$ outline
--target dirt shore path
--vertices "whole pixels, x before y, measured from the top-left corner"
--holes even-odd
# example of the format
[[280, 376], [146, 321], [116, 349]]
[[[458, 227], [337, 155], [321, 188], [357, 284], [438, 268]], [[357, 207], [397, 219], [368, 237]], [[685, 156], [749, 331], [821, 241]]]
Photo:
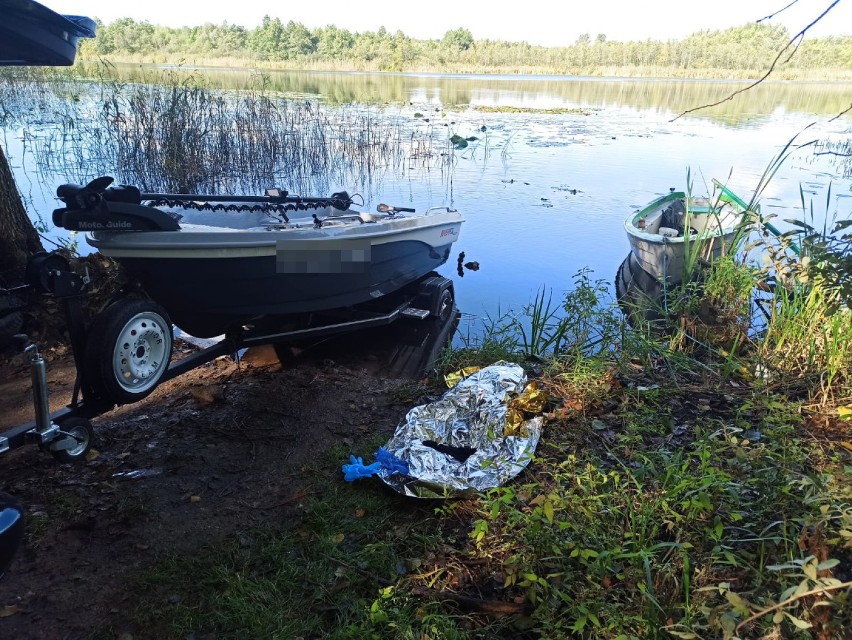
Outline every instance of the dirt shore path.
[[[239, 364], [229, 359], [220, 359], [162, 385], [148, 398], [131, 406], [118, 408], [96, 420], [96, 450], [84, 465], [59, 464], [33, 445], [10, 452], [0, 458], [0, 488], [18, 497], [27, 511], [27, 541], [0, 585], [0, 638], [76, 639], [92, 637], [93, 632], [110, 629], [109, 635], [130, 632], [134, 638], [145, 637], [129, 618], [136, 604], [132, 576], [171, 553], [187, 553], [258, 526], [284, 529], [292, 522], [306, 493], [305, 471], [341, 443], [345, 447], [368, 434], [390, 434], [408, 407], [394, 400], [396, 390], [412, 381], [402, 376], [389, 377], [385, 355], [359, 350], [344, 338], [347, 356], [331, 359], [328, 354], [341, 353], [341, 345], [328, 344], [325, 349], [281, 368], [271, 348]], [[6, 362], [0, 373], [0, 414], [4, 428], [31, 419], [27, 370], [22, 364]], [[63, 405], [73, 383], [73, 370], [68, 353], [50, 353], [49, 372], [54, 404]]]

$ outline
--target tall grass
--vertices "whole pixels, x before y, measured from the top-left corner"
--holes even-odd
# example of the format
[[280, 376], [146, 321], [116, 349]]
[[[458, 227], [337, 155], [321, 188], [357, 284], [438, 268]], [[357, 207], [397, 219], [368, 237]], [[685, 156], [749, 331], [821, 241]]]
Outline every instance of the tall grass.
[[[686, 238], [683, 285], [666, 298], [662, 317], [668, 321], [673, 349], [694, 353], [698, 347], [713, 359], [722, 359], [727, 373], [745, 371], [807, 399], [815, 405], [826, 408], [852, 396], [849, 372], [852, 368], [852, 236], [847, 231], [852, 225], [850, 220], [831, 221], [831, 188], [827, 191], [824, 214], [815, 215], [813, 203], [807, 204], [802, 192], [803, 221], [790, 220], [791, 230], [783, 232], [774, 226], [771, 216], [761, 215], [759, 201], [783, 164], [797, 151], [814, 145], [814, 141], [799, 143], [797, 136], [788, 141], [766, 167], [748, 203], [729, 193], [721, 182], [713, 182], [722, 191], [711, 200], [714, 208], [730, 202], [746, 211], [730, 243], [721, 248], [720, 256], [715, 258], [702, 235]], [[692, 175], [687, 171], [688, 197], [692, 192]], [[687, 206], [685, 227], [689, 229], [690, 210]]]
[[611, 299], [606, 281], [594, 280], [590, 269], [582, 269], [575, 274], [572, 288], [566, 292], [560, 301], [555, 300], [553, 291], [544, 287], [538, 290], [532, 300], [518, 311], [499, 312], [495, 317], [487, 317], [481, 335], [467, 341], [465, 349], [496, 351], [502, 352], [504, 356], [540, 360], [573, 356], [587, 356], [609, 351], [624, 329], [624, 323]]
[[667, 320], [674, 333], [671, 343], [675, 349], [692, 351], [697, 347], [704, 349], [712, 360], [725, 360], [729, 372], [742, 371], [788, 393], [806, 398], [816, 406], [831, 407], [852, 395], [852, 317], [844, 289], [837, 281], [847, 277], [839, 270], [828, 274], [828, 268], [808, 254], [809, 244], [803, 242], [804, 258], [789, 252], [790, 238], [786, 235], [780, 238], [762, 238], [758, 243], [762, 250], [759, 265], [749, 261], [747, 253], [732, 254], [714, 260], [697, 278], [680, 289]]
[[852, 391], [850, 375], [852, 371], [852, 311], [840, 303], [839, 293], [827, 287], [825, 281], [821, 278], [816, 281], [798, 285], [794, 288], [778, 287], [776, 291], [765, 333], [760, 340], [758, 353], [778, 383], [791, 389], [799, 387], [808, 391], [817, 402], [828, 402], [841, 399]]

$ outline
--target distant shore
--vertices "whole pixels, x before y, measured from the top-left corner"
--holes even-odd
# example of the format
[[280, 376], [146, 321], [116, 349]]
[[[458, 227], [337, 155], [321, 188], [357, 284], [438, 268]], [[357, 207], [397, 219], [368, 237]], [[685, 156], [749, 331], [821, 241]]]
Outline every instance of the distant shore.
[[[394, 70], [382, 69], [380, 65], [347, 60], [339, 61], [316, 60], [276, 61], [245, 57], [192, 57], [176, 55], [150, 55], [129, 54], [104, 56], [81, 56], [78, 61], [84, 64], [129, 64], [177, 66], [185, 68], [277, 71], [303, 71], [349, 73], [400, 73], [423, 74], [565, 76], [599, 78], [675, 79], [689, 80], [756, 81], [763, 75], [747, 69], [738, 70], [711, 68], [684, 69], [671, 66], [593, 66], [573, 68], [555, 68], [544, 66], [516, 65], [511, 66], [479, 67], [463, 64], [447, 64], [442, 66], [418, 65], [403, 69]], [[785, 68], [774, 71], [766, 81], [844, 82], [852, 80], [852, 70], [839, 68]]]

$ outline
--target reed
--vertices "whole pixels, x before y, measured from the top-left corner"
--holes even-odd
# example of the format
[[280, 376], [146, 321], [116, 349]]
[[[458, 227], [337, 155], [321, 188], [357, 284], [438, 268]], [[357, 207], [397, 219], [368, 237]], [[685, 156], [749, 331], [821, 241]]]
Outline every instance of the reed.
[[820, 141], [817, 145], [816, 153], [820, 155], [828, 155], [834, 158], [844, 177], [852, 176], [852, 139], [846, 138], [845, 140], [837, 141]]
[[750, 223], [758, 238], [745, 247], [745, 254], [754, 249], [759, 251], [759, 267], [753, 271], [759, 288], [770, 293], [755, 297], [766, 319], [755, 338], [756, 370], [767, 382], [805, 396], [810, 402], [824, 410], [852, 397], [852, 311], [852, 238], [845, 231], [852, 224], [850, 220], [836, 220], [831, 212], [832, 190], [829, 186], [822, 212], [817, 216], [813, 201], [807, 202], [804, 191], [800, 188], [802, 220], [786, 220], [791, 229], [783, 233], [773, 226], [769, 217], [761, 216], [756, 202], [783, 163], [797, 150], [815, 145], [816, 140], [798, 144], [796, 135], [781, 150], [764, 172], [749, 207], [754, 213]]
[[[756, 243], [764, 249], [764, 265], [761, 272], [773, 295], [762, 305], [766, 312], [766, 329], [759, 342], [759, 355], [766, 364], [766, 377], [772, 382], [805, 393], [812, 402], [820, 407], [833, 406], [852, 397], [852, 338], [852, 237], [844, 231], [852, 224], [850, 220], [833, 220], [830, 214], [831, 190], [830, 186], [826, 196], [825, 211], [819, 216], [815, 215], [813, 202], [807, 202], [802, 190], [803, 220], [789, 220], [794, 229], [776, 238], [765, 238]], [[802, 256], [795, 255], [790, 250], [794, 238]]]
[[[4, 76], [0, 81], [0, 97], [15, 96], [16, 105], [7, 110], [17, 121], [6, 123], [23, 128], [31, 143], [37, 165], [48, 183], [58, 173], [71, 180], [85, 181], [96, 175], [114, 175], [119, 182], [136, 184], [146, 191], [188, 192], [261, 190], [276, 185], [295, 193], [319, 193], [343, 187], [369, 193], [375, 190], [388, 170], [400, 172], [443, 167], [452, 162], [452, 152], [438, 129], [413, 126], [410, 119], [391, 109], [356, 105], [329, 107], [313, 100], [292, 99], [266, 90], [262, 77], [258, 78], [257, 88], [239, 92], [210, 89], [192, 74], [150, 74], [143, 83], [125, 83], [109, 79], [93, 82], [69, 76]], [[26, 118], [35, 111], [48, 115], [37, 122]]]

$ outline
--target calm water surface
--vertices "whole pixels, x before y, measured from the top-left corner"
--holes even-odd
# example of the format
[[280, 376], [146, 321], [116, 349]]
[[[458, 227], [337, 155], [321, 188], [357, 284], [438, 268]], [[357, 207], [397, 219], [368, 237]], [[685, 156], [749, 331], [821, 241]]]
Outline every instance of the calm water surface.
[[[559, 294], [569, 288], [574, 274], [583, 267], [592, 268], [596, 277], [611, 281], [628, 248], [622, 224], [629, 213], [672, 188], [686, 189], [687, 170], [691, 171], [694, 194], [710, 193], [710, 179], [719, 178], [748, 201], [770, 161], [796, 134], [799, 141], [844, 139], [851, 134], [852, 117], [831, 118], [852, 104], [852, 88], [838, 84], [766, 83], [718, 107], [693, 113], [672, 121], [682, 111], [724, 98], [743, 84], [724, 82], [589, 79], [550, 77], [386, 75], [378, 74], [276, 73], [218, 70], [202, 72], [213, 86], [236, 91], [262, 82], [270, 90], [334, 105], [346, 103], [384, 103], [387, 116], [411, 120], [411, 127], [445, 128], [446, 132], [479, 138], [440, 167], [422, 168], [413, 163], [401, 171], [388, 172], [364, 197], [371, 209], [380, 201], [419, 209], [447, 204], [463, 211], [467, 220], [456, 248], [482, 267], [459, 278], [454, 263], [444, 266], [445, 275], [454, 276], [459, 307], [475, 317], [524, 306], [543, 285]], [[810, 146], [791, 155], [761, 195], [763, 211], [783, 218], [802, 218], [801, 192], [819, 217], [849, 218], [852, 212], [852, 179], [841, 158], [815, 154]], [[12, 157], [17, 179], [32, 209], [49, 219], [53, 190], [67, 177], [36, 171], [38, 160], [21, 129], [7, 132], [4, 146]], [[484, 112], [479, 107], [577, 110], [563, 113]], [[130, 80], [145, 81], [138, 67], [123, 71]]]

